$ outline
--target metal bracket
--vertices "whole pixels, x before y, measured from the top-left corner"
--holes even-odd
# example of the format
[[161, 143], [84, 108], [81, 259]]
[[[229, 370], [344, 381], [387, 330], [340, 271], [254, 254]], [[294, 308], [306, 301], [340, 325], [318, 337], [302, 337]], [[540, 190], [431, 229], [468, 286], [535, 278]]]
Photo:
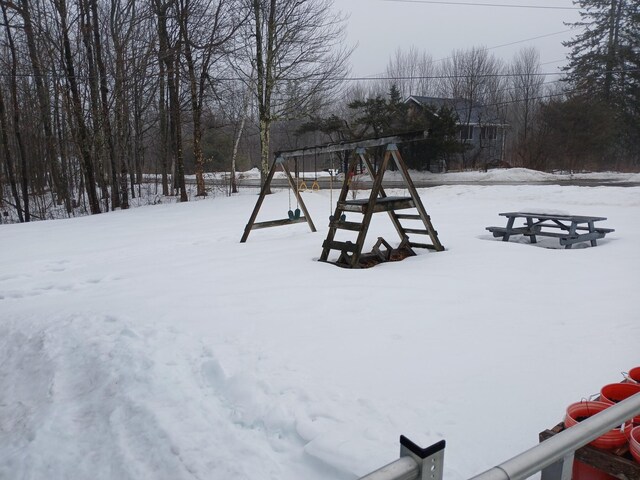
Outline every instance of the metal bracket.
[[387, 151], [398, 151], [398, 149], [397, 144], [393, 143], [389, 143], [387, 147]]
[[364, 155], [366, 153], [366, 149], [362, 147], [358, 147], [360, 148], [356, 148], [355, 152], [359, 155]]
[[541, 480], [571, 480], [573, 467], [574, 456], [574, 452], [570, 452], [567, 456], [543, 469], [541, 475]]
[[420, 468], [420, 473], [419, 480], [443, 480], [444, 452], [446, 444], [445, 439], [423, 449], [401, 434], [400, 439], [401, 448], [400, 449], [400, 457], [410, 456], [416, 461]]

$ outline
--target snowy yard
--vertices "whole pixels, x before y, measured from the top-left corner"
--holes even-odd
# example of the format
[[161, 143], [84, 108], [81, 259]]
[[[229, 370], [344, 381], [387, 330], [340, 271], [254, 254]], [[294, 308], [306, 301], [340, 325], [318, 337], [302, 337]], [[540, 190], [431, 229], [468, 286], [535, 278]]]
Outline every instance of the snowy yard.
[[[253, 192], [183, 204], [151, 206], [90, 217], [0, 227], [0, 479], [221, 479], [336, 480], [356, 478], [398, 457], [400, 433], [425, 446], [446, 438], [445, 480], [464, 480], [536, 444], [538, 433], [562, 420], [566, 406], [621, 378], [620, 373], [640, 364], [639, 288], [640, 284], [640, 187], [596, 187], [452, 185], [419, 190], [445, 249], [365, 270], [346, 270], [318, 261], [331, 209], [328, 191], [303, 194], [319, 232], [310, 233], [306, 224], [254, 231], [246, 244], [238, 243], [257, 197]], [[561, 249], [553, 238], [531, 245], [516, 238], [507, 244], [494, 239], [484, 228], [505, 223], [499, 212], [534, 209], [609, 217], [601, 226], [616, 229], [595, 247]], [[267, 197], [259, 220], [284, 218], [289, 207], [286, 190]], [[374, 217], [368, 243], [381, 236], [395, 243], [397, 236], [386, 214]]]

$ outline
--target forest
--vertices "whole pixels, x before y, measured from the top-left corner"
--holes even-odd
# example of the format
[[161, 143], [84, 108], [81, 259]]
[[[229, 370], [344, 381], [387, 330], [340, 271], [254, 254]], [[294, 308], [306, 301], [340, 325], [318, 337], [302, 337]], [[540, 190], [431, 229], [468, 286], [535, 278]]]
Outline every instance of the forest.
[[448, 58], [435, 60], [428, 51], [415, 47], [398, 49], [380, 76], [364, 79], [351, 76], [349, 58], [355, 47], [345, 44], [346, 17], [334, 8], [332, 0], [2, 0], [0, 99], [0, 222], [22, 222], [128, 208], [132, 200], [142, 195], [143, 186], [153, 185], [157, 196], [188, 201], [187, 183], [193, 181], [195, 196], [207, 196], [213, 187], [205, 182], [205, 172], [229, 171], [227, 193], [237, 192], [236, 172], [256, 167], [265, 173], [275, 150], [426, 128], [432, 137], [408, 160], [413, 168], [423, 169], [439, 160], [449, 168], [485, 168], [489, 165], [468, 157], [456, 163], [449, 160], [466, 153], [459, 131], [472, 121], [445, 105], [416, 117], [408, 114], [407, 99], [412, 96], [446, 99], [481, 109], [505, 131], [499, 166], [518, 166], [540, 170], [603, 170], [636, 171], [640, 170], [640, 6], [632, 0], [575, 0], [582, 16], [572, 40], [565, 45], [571, 50], [561, 76], [541, 64], [538, 50], [525, 46], [507, 63], [481, 45], [453, 51]]

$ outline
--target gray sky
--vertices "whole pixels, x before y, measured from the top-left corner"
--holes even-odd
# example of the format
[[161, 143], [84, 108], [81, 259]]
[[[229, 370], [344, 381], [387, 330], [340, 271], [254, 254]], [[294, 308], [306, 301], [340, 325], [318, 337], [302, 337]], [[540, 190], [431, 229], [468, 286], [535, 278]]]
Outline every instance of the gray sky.
[[[435, 60], [448, 56], [453, 49], [466, 49], [475, 46], [492, 47], [569, 30], [562, 22], [574, 22], [579, 20], [578, 10], [543, 9], [391, 2], [382, 0], [334, 0], [335, 8], [350, 15], [348, 22], [348, 39], [351, 44], [357, 43], [358, 47], [352, 56], [352, 76], [367, 76], [384, 72], [388, 59], [399, 46], [405, 50], [413, 45], [430, 53]], [[541, 63], [553, 62], [540, 67], [546, 72], [555, 72], [564, 62], [555, 62], [565, 58], [567, 51], [560, 43], [564, 40], [569, 40], [577, 31], [572, 31], [490, 50], [494, 55], [508, 62], [522, 46], [534, 46], [539, 50]], [[573, 7], [571, 0], [449, 0], [453, 2], [548, 6], [553, 7]]]

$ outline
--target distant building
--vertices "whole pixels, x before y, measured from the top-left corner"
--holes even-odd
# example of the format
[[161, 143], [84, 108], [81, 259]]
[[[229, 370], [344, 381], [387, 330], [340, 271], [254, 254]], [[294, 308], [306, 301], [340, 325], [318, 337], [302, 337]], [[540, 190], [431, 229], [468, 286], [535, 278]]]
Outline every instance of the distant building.
[[504, 160], [504, 151], [506, 130], [508, 125], [502, 122], [490, 109], [463, 99], [456, 99], [420, 96], [410, 96], [405, 102], [409, 107], [409, 114], [424, 110], [427, 106], [437, 110], [443, 107], [449, 107], [457, 118], [458, 132], [458, 140], [469, 147], [446, 165], [434, 165], [431, 169], [440, 171], [459, 168], [489, 168], [499, 166], [507, 166]]

